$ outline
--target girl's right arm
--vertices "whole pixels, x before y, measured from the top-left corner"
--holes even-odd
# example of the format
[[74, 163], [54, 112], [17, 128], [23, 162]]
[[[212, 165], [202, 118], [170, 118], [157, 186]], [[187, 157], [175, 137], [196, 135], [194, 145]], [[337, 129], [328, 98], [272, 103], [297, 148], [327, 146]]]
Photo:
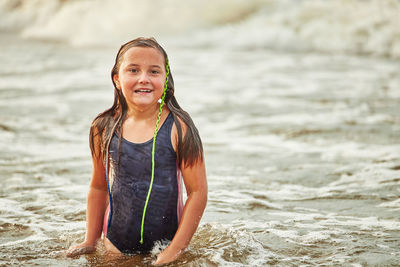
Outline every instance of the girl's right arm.
[[92, 156], [93, 170], [87, 201], [86, 222], [86, 232], [85, 241], [77, 245], [70, 247], [65, 254], [69, 257], [74, 257], [83, 254], [94, 252], [97, 240], [101, 237], [104, 215], [107, 203], [107, 198], [108, 192], [105, 173], [105, 168], [101, 158], [94, 155]]

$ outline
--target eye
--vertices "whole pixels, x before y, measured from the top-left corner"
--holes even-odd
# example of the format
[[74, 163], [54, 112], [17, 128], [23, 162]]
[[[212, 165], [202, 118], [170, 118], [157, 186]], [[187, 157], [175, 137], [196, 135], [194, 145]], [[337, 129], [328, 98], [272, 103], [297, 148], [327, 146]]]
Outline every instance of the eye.
[[134, 68], [132, 69], [127, 70], [132, 73], [137, 73], [138, 71], [138, 70]]
[[151, 74], [155, 74], [153, 75], [159, 74], [159, 71], [157, 70], [151, 70]]

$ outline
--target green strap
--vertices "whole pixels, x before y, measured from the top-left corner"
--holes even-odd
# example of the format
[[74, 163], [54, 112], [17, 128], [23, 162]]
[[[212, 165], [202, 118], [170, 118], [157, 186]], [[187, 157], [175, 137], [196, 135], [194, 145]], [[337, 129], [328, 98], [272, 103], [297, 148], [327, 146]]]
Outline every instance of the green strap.
[[158, 131], [159, 123], [161, 115], [167, 88], [169, 72], [169, 63], [167, 58], [166, 61], [166, 78], [165, 82], [164, 89], [161, 101], [160, 108], [158, 115], [155, 129], [154, 134], [152, 149], [152, 164], [151, 179], [149, 189], [147, 195], [146, 200], [143, 211], [141, 226], [141, 236], [140, 243], [143, 244], [143, 240], [144, 224], [146, 211], [151, 192], [154, 178], [155, 164], [155, 149], [156, 139]]

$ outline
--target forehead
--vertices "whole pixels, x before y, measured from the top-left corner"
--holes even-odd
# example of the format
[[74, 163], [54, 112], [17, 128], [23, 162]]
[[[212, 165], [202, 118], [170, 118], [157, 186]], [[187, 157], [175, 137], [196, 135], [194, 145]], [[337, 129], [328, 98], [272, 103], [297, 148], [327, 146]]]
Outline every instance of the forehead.
[[122, 64], [125, 65], [129, 64], [150, 65], [158, 65], [163, 66], [164, 64], [164, 57], [160, 51], [154, 48], [150, 47], [132, 47], [127, 50], [124, 55]]

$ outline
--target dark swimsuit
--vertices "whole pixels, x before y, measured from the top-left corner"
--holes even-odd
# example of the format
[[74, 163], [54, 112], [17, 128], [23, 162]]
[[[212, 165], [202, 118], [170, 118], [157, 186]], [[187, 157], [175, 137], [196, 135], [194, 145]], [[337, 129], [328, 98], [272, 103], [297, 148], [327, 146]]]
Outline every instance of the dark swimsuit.
[[141, 226], [143, 211], [151, 179], [151, 154], [153, 139], [143, 143], [133, 143], [123, 138], [121, 144], [120, 167], [117, 167], [118, 157], [118, 137], [115, 133], [110, 144], [109, 154], [110, 164], [110, 177], [109, 181], [110, 205], [106, 212], [105, 221], [107, 226], [104, 233], [114, 246], [124, 253], [130, 254], [134, 253], [149, 252], [156, 241], [167, 240], [172, 240], [177, 230], [182, 209], [181, 179], [179, 169], [177, 165], [177, 157], [171, 142], [171, 131], [173, 123], [173, 119], [170, 113], [158, 132], [156, 140], [155, 153], [155, 172], [153, 185], [145, 216], [143, 244], [140, 243]]

